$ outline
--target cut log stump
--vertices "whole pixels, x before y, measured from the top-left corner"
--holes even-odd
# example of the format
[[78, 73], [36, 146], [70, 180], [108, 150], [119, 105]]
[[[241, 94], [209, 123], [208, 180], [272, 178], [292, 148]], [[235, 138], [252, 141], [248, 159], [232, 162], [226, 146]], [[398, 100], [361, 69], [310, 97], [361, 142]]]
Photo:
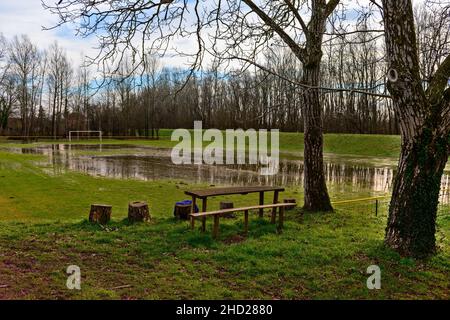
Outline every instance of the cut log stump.
[[[222, 201], [221, 203], [220, 201], [220, 210], [229, 209], [234, 208], [234, 206], [233, 202], [226, 201]], [[232, 212], [228, 213], [226, 213], [222, 215], [222, 217], [227, 218], [234, 218], [237, 216]]]
[[191, 209], [192, 205], [190, 204], [188, 205], [176, 204], [174, 210], [174, 216], [179, 219], [182, 220], [188, 220], [191, 212]]
[[297, 204], [296, 203], [296, 199], [294, 198], [285, 198], [284, 201], [284, 203], [292, 203], [293, 205], [285, 208], [288, 210], [290, 210], [295, 208]]
[[94, 204], [90, 206], [92, 207], [91, 208], [89, 216], [89, 221], [93, 223], [98, 223], [104, 225], [108, 223], [110, 221], [111, 217], [112, 210], [112, 206], [108, 205], [98, 204]]
[[150, 220], [151, 218], [149, 211], [148, 204], [145, 202], [136, 201], [138, 202], [133, 202], [129, 203], [128, 210], [128, 220], [131, 222], [145, 222]]

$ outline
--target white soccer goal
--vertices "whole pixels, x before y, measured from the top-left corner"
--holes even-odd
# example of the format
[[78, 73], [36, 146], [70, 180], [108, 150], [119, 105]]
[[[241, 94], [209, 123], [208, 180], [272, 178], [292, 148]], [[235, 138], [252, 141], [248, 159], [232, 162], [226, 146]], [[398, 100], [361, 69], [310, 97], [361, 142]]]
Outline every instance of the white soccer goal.
[[69, 131], [69, 140], [71, 143], [74, 137], [75, 136], [77, 140], [80, 140], [80, 137], [85, 138], [90, 138], [91, 136], [91, 134], [97, 134], [97, 135], [101, 143], [102, 141], [102, 131], [98, 131], [89, 130], [85, 131]]

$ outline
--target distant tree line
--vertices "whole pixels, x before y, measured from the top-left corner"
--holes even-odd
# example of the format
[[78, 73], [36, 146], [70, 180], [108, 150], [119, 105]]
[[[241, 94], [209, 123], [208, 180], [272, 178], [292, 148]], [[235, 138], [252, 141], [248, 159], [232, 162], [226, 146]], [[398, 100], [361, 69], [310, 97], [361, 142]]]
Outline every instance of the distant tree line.
[[[9, 40], [0, 35], [0, 135], [38, 136], [66, 136], [69, 130], [102, 130], [105, 135], [120, 136], [157, 136], [160, 128], [192, 127], [194, 120], [202, 120], [205, 128], [278, 128], [284, 131], [304, 131], [302, 97], [307, 89], [297, 85], [302, 79], [302, 66], [290, 51], [280, 49], [264, 58], [264, 68], [240, 69], [224, 72], [214, 60], [208, 68], [191, 75], [185, 70], [164, 67], [164, 60], [149, 56], [144, 66], [135, 69], [131, 59], [124, 59], [99, 89], [94, 81], [96, 70], [88, 66], [74, 66], [63, 49], [56, 43], [46, 50], [40, 49], [25, 34]], [[369, 16], [362, 14], [358, 21], [356, 32], [339, 36], [329, 37], [323, 44], [324, 54], [321, 71], [322, 86], [329, 88], [345, 88], [350, 90], [325, 92], [321, 94], [325, 132], [344, 133], [399, 134], [398, 122], [390, 99], [384, 97], [387, 67], [383, 40], [372, 33], [367, 32]], [[422, 76], [425, 81], [432, 73], [441, 56], [449, 50], [448, 39], [449, 33], [448, 24], [436, 21], [437, 17], [424, 6], [415, 11], [419, 38]], [[355, 92], [360, 88], [370, 88], [371, 95]], [[429, 48], [440, 48], [438, 52]]]

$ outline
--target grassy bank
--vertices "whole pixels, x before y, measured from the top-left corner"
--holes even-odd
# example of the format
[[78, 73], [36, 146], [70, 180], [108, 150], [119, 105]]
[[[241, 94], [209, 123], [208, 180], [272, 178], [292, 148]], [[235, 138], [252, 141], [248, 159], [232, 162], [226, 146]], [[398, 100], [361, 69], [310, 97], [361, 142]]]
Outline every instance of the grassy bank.
[[[358, 156], [365, 157], [392, 157], [397, 158], [400, 151], [400, 136], [376, 135], [336, 134], [326, 134], [324, 137], [324, 152], [329, 154]], [[122, 144], [129, 144], [137, 146], [143, 146], [165, 148], [170, 148], [176, 145], [176, 142], [170, 141], [170, 131], [166, 130], [160, 140], [119, 140], [105, 139], [104, 143], [117, 145]], [[303, 153], [304, 137], [302, 133], [280, 133], [280, 153]], [[0, 139], [0, 146], [15, 146], [22, 147], [48, 143], [53, 141], [42, 141], [35, 143], [23, 144], [11, 141], [7, 142]], [[84, 144], [88, 143], [97, 144], [99, 140], [93, 139], [91, 140], [72, 141], [73, 144]]]
[[[220, 240], [213, 241], [209, 233], [191, 232], [186, 222], [175, 221], [172, 216], [173, 202], [185, 198], [182, 191], [200, 186], [176, 181], [163, 181], [149, 182], [97, 178], [73, 172], [56, 175], [48, 175], [34, 163], [38, 156], [12, 154], [0, 151], [0, 298], [119, 298], [124, 299], [145, 298], [158, 299], [177, 298], [200, 299], [220, 298], [231, 299], [334, 299], [437, 298], [448, 299], [450, 295], [450, 215], [440, 215], [438, 219], [438, 232], [439, 254], [427, 261], [416, 261], [402, 258], [383, 246], [382, 240], [386, 221], [385, 206], [376, 218], [371, 204], [364, 203], [338, 207], [333, 214], [300, 214], [299, 210], [289, 211], [284, 232], [280, 236], [267, 219], [261, 220], [252, 215], [249, 236], [243, 236], [242, 218], [222, 222]], [[149, 202], [153, 219], [151, 223], [130, 225], [125, 221], [127, 204], [131, 200], [145, 200]], [[90, 203], [103, 202], [113, 205], [113, 221], [106, 229], [86, 222]], [[82, 273], [82, 291], [66, 290], [66, 268], [70, 265], [79, 265]], [[374, 263], [382, 268], [382, 289], [373, 291], [366, 288], [366, 268]], [[256, 195], [228, 197], [237, 205], [257, 202]], [[288, 189], [283, 197], [295, 197], [301, 201], [301, 190]], [[352, 149], [350, 144], [339, 143], [339, 151]], [[216, 208], [220, 199], [212, 200], [209, 207]]]

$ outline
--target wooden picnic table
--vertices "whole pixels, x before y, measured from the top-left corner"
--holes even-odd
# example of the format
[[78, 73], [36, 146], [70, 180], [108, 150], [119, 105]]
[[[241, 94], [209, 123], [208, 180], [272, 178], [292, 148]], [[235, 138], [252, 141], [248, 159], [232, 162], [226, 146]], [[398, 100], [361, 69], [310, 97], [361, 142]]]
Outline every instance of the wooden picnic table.
[[[264, 192], [274, 192], [273, 203], [274, 204], [278, 203], [279, 193], [285, 191], [285, 189], [281, 187], [267, 186], [254, 186], [252, 187], [228, 187], [212, 188], [190, 191], [185, 191], [185, 194], [192, 197], [192, 206], [191, 213], [195, 213], [196, 199], [202, 199], [202, 207], [200, 212], [207, 212], [207, 198], [210, 197], [226, 195], [234, 195], [239, 194], [244, 195], [252, 193], [259, 193], [259, 205], [264, 205]], [[205, 231], [206, 227], [206, 218], [203, 218], [202, 223], [202, 230]], [[259, 211], [259, 216], [263, 217], [264, 210], [262, 207]], [[273, 208], [274, 213], [277, 208]]]

